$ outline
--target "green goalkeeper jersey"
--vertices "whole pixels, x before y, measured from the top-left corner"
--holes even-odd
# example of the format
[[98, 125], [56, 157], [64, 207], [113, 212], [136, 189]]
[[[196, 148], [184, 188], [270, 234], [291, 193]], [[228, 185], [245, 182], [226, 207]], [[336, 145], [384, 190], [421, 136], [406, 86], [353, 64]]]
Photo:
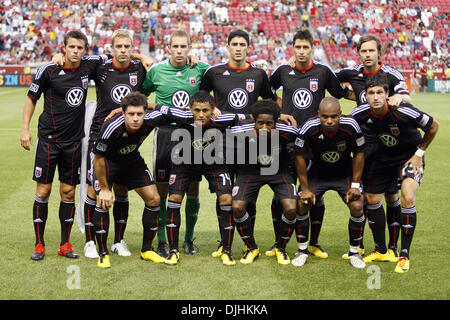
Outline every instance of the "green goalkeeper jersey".
[[146, 76], [143, 86], [142, 92], [147, 96], [152, 92], [156, 93], [155, 103], [181, 108], [188, 107], [190, 96], [199, 90], [200, 85], [203, 75], [210, 65], [200, 62], [193, 68], [188, 64], [181, 67], [176, 67], [172, 65], [168, 59], [152, 66]]

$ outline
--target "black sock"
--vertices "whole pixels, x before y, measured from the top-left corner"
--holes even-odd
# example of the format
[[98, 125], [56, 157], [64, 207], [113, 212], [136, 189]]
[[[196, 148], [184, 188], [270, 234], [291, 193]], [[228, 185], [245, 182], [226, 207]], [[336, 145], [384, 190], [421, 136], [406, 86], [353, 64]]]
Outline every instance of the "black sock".
[[388, 248], [397, 248], [397, 244], [401, 231], [400, 225], [401, 219], [401, 207], [399, 199], [395, 202], [391, 203], [387, 202], [386, 215], [386, 219], [389, 233], [389, 237]]
[[170, 250], [179, 250], [179, 233], [181, 221], [181, 217], [180, 213], [181, 203], [176, 202], [172, 201], [168, 201], [167, 209], [166, 224], [166, 229]]
[[252, 233], [254, 233], [254, 229], [256, 220], [256, 204], [249, 202], [247, 202], [247, 205], [246, 210], [249, 214], [250, 218], [250, 224], [252, 229]]
[[289, 220], [283, 213], [280, 221], [279, 230], [280, 234], [279, 239], [277, 243], [277, 248], [284, 249], [289, 241], [291, 236], [295, 229], [296, 219], [290, 220]]
[[159, 216], [160, 206], [156, 206], [152, 207], [145, 206], [142, 216], [143, 236], [143, 241], [142, 245], [141, 252], [145, 252], [153, 249], [152, 245], [158, 229], [158, 222]]
[[279, 237], [279, 226], [281, 218], [283, 211], [281, 204], [278, 200], [274, 199], [272, 199], [271, 210], [272, 216], [272, 220], [275, 237], [275, 241], [277, 244]]
[[218, 222], [219, 232], [220, 238], [220, 242], [223, 246], [223, 229], [224, 231], [222, 224], [221, 213], [219, 201], [220, 200], [216, 199], [216, 211]]
[[61, 241], [60, 245], [62, 245], [68, 242], [69, 242], [72, 225], [73, 225], [75, 208], [75, 203], [62, 200], [60, 201], [59, 212], [59, 216], [61, 227]]
[[240, 218], [238, 218], [234, 217], [234, 221], [236, 226], [236, 228], [242, 239], [245, 245], [247, 245], [248, 249], [253, 249], [257, 247], [252, 231], [249, 214], [247, 212]]
[[386, 224], [385, 214], [383, 206], [381, 202], [371, 205], [367, 205], [367, 213], [369, 225], [372, 231], [375, 245], [375, 250], [383, 254], [387, 252], [385, 236], [385, 232]]
[[95, 234], [93, 220], [93, 216], [95, 208], [96, 203], [96, 199], [92, 199], [88, 196], [87, 195], [84, 206], [84, 210], [85, 230], [86, 242], [93, 241], [95, 241]]
[[116, 196], [113, 208], [114, 223], [115, 225], [114, 243], [120, 242], [123, 238], [127, 223], [129, 208], [129, 204], [128, 197], [122, 197]]
[[35, 247], [39, 242], [45, 246], [44, 235], [45, 227], [48, 215], [48, 198], [43, 199], [36, 196], [35, 201], [33, 207], [33, 222], [35, 233]]
[[401, 249], [400, 256], [409, 258], [410, 248], [417, 221], [417, 215], [415, 207], [409, 208], [403, 208], [402, 206], [401, 211]]
[[235, 227], [234, 222], [231, 205], [221, 205], [219, 206], [221, 221], [221, 229], [222, 227], [221, 233], [223, 237], [222, 242], [224, 250], [226, 250], [231, 251], [232, 241], [233, 243], [234, 231]]
[[109, 230], [110, 221], [109, 212], [97, 207], [95, 207], [93, 218], [94, 228], [96, 236], [96, 240], [98, 248], [100, 254], [109, 254], [107, 246], [107, 241]]
[[350, 215], [348, 226], [349, 238], [349, 242], [350, 246], [355, 247], [360, 247], [361, 244], [363, 239], [364, 226], [365, 222], [365, 216], [363, 215], [359, 217], [357, 217]]
[[322, 225], [325, 211], [324, 200], [322, 199], [321, 201], [317, 201], [316, 204], [311, 207], [310, 212], [310, 227], [311, 231], [310, 238], [310, 245], [314, 245], [312, 246], [318, 245], [318, 240]]
[[305, 215], [298, 215], [297, 213], [295, 228], [296, 228], [295, 233], [296, 233], [297, 241], [298, 244], [307, 242], [308, 241], [310, 225], [310, 218], [308, 213]]

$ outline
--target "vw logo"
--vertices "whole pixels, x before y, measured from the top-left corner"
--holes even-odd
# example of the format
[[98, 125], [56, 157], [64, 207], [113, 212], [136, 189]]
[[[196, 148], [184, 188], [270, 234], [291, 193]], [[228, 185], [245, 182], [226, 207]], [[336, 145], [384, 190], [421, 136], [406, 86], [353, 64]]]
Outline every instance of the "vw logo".
[[394, 136], [387, 134], [380, 134], [379, 137], [381, 141], [385, 146], [389, 147], [393, 147], [397, 145], [398, 144], [398, 140]]
[[192, 143], [193, 148], [200, 151], [205, 150], [211, 143], [210, 141], [202, 139], [196, 139], [198, 140], [194, 140]]
[[179, 90], [175, 92], [172, 97], [172, 105], [175, 107], [180, 108], [184, 108], [188, 106], [189, 104], [190, 97], [188, 92], [183, 90]]
[[339, 152], [333, 151], [329, 151], [324, 153], [323, 152], [322, 156], [321, 156], [324, 161], [330, 163], [335, 163], [340, 160], [341, 156]]
[[258, 161], [261, 165], [266, 166], [270, 165], [271, 164], [273, 160], [272, 156], [268, 155], [259, 155], [258, 157]]
[[66, 94], [66, 100], [67, 104], [71, 107], [78, 107], [82, 102], [84, 98], [84, 91], [83, 89], [79, 87], [77, 87], [70, 89]]
[[124, 147], [119, 150], [120, 153], [126, 155], [124, 154], [128, 154], [134, 151], [137, 147], [137, 145], [135, 144], [131, 145], [129, 145]]
[[366, 91], [364, 89], [359, 95], [359, 99], [361, 103], [367, 103], [366, 95]]
[[120, 104], [123, 98], [127, 95], [132, 91], [130, 87], [128, 85], [120, 84], [115, 86], [114, 86], [112, 90], [111, 91], [111, 96], [112, 100], [118, 104]]
[[248, 95], [246, 91], [240, 88], [236, 88], [231, 91], [228, 96], [228, 102], [233, 108], [237, 109], [241, 109], [245, 107], [247, 105], [248, 101]]
[[295, 107], [299, 109], [305, 109], [309, 107], [312, 103], [313, 97], [312, 98], [312, 93], [308, 90], [304, 88], [300, 88], [295, 91], [292, 97], [292, 101]]

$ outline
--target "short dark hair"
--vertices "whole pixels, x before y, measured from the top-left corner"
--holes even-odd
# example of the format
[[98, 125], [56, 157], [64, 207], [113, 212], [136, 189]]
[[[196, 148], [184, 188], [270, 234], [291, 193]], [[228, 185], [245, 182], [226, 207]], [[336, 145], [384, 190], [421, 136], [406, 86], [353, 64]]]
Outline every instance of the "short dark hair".
[[263, 100], [259, 100], [253, 104], [250, 108], [250, 112], [255, 120], [256, 120], [259, 115], [262, 114], [268, 114], [272, 115], [274, 120], [277, 121], [279, 118], [281, 113], [279, 105], [274, 101], [269, 99], [261, 99]]
[[78, 30], [73, 30], [68, 32], [67, 32], [64, 37], [64, 46], [66, 46], [69, 38], [73, 38], [79, 40], [83, 40], [85, 43], [85, 48], [87, 52], [89, 49], [89, 45], [88, 40], [85, 34]]
[[247, 43], [248, 47], [250, 45], [250, 41], [249, 34], [245, 31], [241, 29], [237, 29], [235, 30], [234, 30], [229, 33], [227, 41], [228, 45], [229, 45], [232, 39], [236, 37], [241, 37], [245, 39]]
[[211, 106], [213, 109], [215, 106], [215, 101], [213, 97], [209, 92], [202, 90], [199, 91], [195, 93], [190, 97], [190, 101], [189, 106], [192, 107], [195, 102], [201, 103], [208, 102]]
[[367, 89], [373, 87], [378, 86], [382, 86], [386, 92], [390, 89], [389, 88], [387, 77], [384, 73], [377, 73], [375, 74], [370, 76], [366, 79], [365, 84], [365, 89], [367, 92]]
[[143, 106], [146, 111], [148, 107], [147, 97], [143, 94], [139, 92], [132, 92], [127, 95], [122, 99], [121, 103], [121, 107], [124, 112], [126, 111], [128, 106]]
[[313, 37], [311, 33], [308, 29], [300, 29], [302, 30], [297, 31], [294, 36], [293, 39], [293, 45], [295, 45], [296, 40], [308, 40], [312, 48], [313, 44]]

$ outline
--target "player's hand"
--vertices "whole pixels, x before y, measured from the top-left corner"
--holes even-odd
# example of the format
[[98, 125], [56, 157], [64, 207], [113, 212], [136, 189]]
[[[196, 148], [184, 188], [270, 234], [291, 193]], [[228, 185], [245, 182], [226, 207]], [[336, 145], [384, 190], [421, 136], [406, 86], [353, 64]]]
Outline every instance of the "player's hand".
[[107, 189], [101, 189], [97, 198], [97, 206], [104, 210], [108, 210], [112, 205], [114, 203], [115, 199], [114, 195], [111, 190]]
[[151, 110], [155, 110], [157, 105], [157, 104], [149, 102], [148, 103], [148, 109]]
[[221, 111], [216, 107], [215, 107], [212, 113], [211, 118], [214, 120], [218, 118], [221, 114]]
[[301, 194], [300, 195], [300, 206], [310, 206], [314, 204], [315, 204], [316, 200], [315, 195], [309, 190], [302, 190]]
[[287, 63], [291, 68], [295, 68], [296, 66], [296, 60], [295, 56], [294, 56], [290, 57], [290, 58]]
[[52, 62], [58, 66], [63, 66], [65, 62], [65, 56], [62, 54], [60, 53], [58, 53], [54, 55], [52, 59]]
[[356, 201], [360, 199], [361, 197], [361, 193], [359, 189], [360, 188], [350, 188], [347, 193], [345, 198], [345, 202], [348, 203], [351, 201]]
[[122, 108], [117, 108], [113, 110], [106, 116], [105, 121], [107, 121], [111, 119], [117, 115], [118, 114], [122, 113]]
[[416, 156], [418, 155], [414, 155], [405, 163], [404, 168], [404, 169], [410, 166], [409, 170], [411, 170], [415, 177], [416, 176], [420, 178], [423, 176], [423, 171], [424, 173], [423, 166], [423, 161], [422, 157]]
[[21, 146], [25, 149], [29, 151], [32, 144], [32, 136], [29, 130], [23, 130], [21, 131], [20, 140]]
[[187, 59], [187, 63], [189, 64], [191, 68], [195, 67], [199, 62], [199, 58], [197, 56], [193, 55], [188, 55]]
[[142, 64], [146, 70], [148, 72], [151, 66], [154, 64], [154, 60], [151, 58], [146, 56], [142, 56], [141, 61]]
[[294, 117], [290, 115], [284, 114], [280, 114], [280, 120], [285, 123], [294, 127], [295, 128], [297, 128], [297, 123]]
[[403, 95], [400, 94], [396, 94], [388, 98], [388, 105], [391, 110], [396, 110], [400, 105], [403, 101]]

